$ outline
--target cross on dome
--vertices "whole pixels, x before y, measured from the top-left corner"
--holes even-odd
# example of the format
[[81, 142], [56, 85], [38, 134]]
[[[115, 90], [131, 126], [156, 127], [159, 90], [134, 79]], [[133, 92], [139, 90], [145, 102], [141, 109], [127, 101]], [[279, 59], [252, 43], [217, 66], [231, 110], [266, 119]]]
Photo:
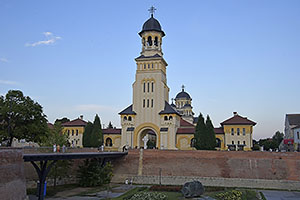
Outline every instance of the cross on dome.
[[153, 17], [153, 15], [156, 10], [157, 9], [153, 6], [151, 6], [149, 10], [148, 8], [149, 13], [150, 11], [151, 17]]

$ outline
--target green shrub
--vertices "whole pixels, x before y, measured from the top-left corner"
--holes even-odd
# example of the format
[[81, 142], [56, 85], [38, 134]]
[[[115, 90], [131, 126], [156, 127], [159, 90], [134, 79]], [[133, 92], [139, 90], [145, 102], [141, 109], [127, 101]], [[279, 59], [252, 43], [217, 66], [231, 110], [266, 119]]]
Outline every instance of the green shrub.
[[79, 179], [79, 185], [84, 187], [99, 186], [110, 183], [113, 173], [112, 174], [113, 169], [111, 163], [106, 163], [106, 165], [102, 166], [98, 159], [93, 158], [95, 159], [87, 159], [85, 160], [83, 165], [79, 166], [79, 168], [77, 176]]
[[216, 195], [217, 198], [221, 200], [242, 200], [242, 192], [240, 191], [234, 190], [230, 190], [232, 191], [224, 192], [220, 193]]

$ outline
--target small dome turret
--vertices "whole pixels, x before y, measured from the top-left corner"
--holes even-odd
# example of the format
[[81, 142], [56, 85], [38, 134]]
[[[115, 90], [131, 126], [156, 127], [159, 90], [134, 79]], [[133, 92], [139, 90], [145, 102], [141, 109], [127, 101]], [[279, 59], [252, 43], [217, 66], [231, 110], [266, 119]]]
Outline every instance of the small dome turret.
[[186, 92], [184, 91], [184, 87], [183, 87], [181, 92], [180, 92], [177, 94], [175, 99], [177, 100], [178, 99], [186, 99], [190, 100], [191, 99], [190, 95]]
[[142, 33], [146, 31], [154, 31], [161, 32], [163, 37], [164, 35], [165, 37], [165, 33], [162, 31], [161, 26], [158, 20], [153, 17], [153, 14], [151, 14], [151, 18], [146, 21], [143, 25], [142, 30], [139, 34], [141, 37], [142, 35]]

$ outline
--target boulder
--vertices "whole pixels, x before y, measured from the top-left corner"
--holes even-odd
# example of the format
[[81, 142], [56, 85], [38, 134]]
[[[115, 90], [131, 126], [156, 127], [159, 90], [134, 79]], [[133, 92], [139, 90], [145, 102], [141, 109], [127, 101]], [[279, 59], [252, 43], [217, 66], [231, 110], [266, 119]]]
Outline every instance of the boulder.
[[201, 196], [204, 192], [204, 188], [202, 184], [200, 183], [202, 182], [197, 181], [193, 181], [191, 182], [187, 182], [184, 184], [182, 189], [181, 190], [181, 191], [185, 198], [190, 198], [197, 197]]

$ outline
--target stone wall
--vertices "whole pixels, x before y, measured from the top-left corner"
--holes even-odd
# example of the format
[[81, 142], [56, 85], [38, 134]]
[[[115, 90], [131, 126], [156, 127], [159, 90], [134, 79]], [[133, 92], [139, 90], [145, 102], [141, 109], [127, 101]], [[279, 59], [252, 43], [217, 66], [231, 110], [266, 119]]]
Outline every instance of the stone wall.
[[118, 160], [113, 163], [115, 168], [113, 181], [118, 182], [123, 182], [126, 178], [133, 179], [137, 183], [145, 183], [152, 184], [152, 182], [158, 183], [160, 178], [163, 184], [176, 184], [181, 185], [184, 181], [189, 180], [199, 179], [203, 181], [204, 185], [226, 186], [235, 187], [237, 186], [262, 188], [283, 189], [299, 188], [300, 184], [300, 152], [239, 152], [217, 151], [183, 151], [161, 150], [145, 150], [140, 154], [139, 150], [131, 150], [127, 156], [122, 159]]
[[24, 173], [24, 165], [22, 153], [22, 149], [16, 148], [0, 148], [0, 199], [15, 200], [22, 200], [26, 198], [26, 185]]

